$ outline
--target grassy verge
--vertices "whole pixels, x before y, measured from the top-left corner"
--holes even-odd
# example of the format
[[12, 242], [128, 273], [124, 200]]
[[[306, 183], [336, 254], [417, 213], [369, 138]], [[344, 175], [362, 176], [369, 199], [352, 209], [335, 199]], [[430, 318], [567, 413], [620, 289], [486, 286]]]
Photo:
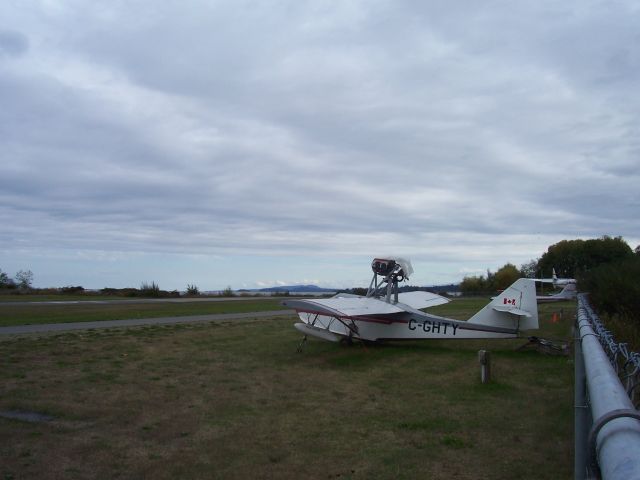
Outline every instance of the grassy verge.
[[[122, 300], [129, 301], [143, 300], [168, 301], [168, 302], [183, 299], [192, 299], [195, 301], [202, 301], [208, 299], [223, 300], [227, 297], [219, 296], [204, 296], [184, 297], [168, 296], [164, 297], [111, 295], [95, 294], [0, 294], [0, 304], [7, 303], [40, 302], [60, 302], [83, 301], [117, 302]], [[259, 299], [270, 298], [264, 296], [256, 295], [254, 296], [241, 294], [230, 298], [241, 299]]]
[[99, 301], [122, 300], [131, 300], [131, 297], [123, 297], [113, 296], [82, 294], [61, 294], [51, 295], [29, 294], [2, 294], [0, 297], [0, 303], [40, 302], [63, 301]]
[[244, 301], [197, 302], [177, 303], [121, 304], [71, 304], [53, 305], [49, 304], [17, 305], [0, 305], [0, 326], [53, 323], [114, 320], [140, 318], [150, 318], [228, 313], [239, 313], [261, 311], [280, 310], [284, 308], [278, 299], [248, 299]]
[[461, 320], [466, 320], [469, 318], [483, 307], [490, 301], [490, 297], [462, 297], [453, 299], [450, 303], [426, 309], [424, 310], [433, 314]]
[[[29, 410], [55, 416], [51, 422], [30, 423], [0, 418], [0, 478], [306, 478], [559, 479], [572, 477], [572, 364], [566, 357], [549, 357], [515, 350], [524, 340], [428, 341], [352, 348], [310, 339], [301, 355], [294, 352], [300, 336], [292, 327], [291, 318], [238, 322], [147, 327], [15, 338], [0, 343], [0, 410]], [[572, 322], [567, 304], [563, 321], [550, 322], [552, 307], [541, 307], [542, 335], [567, 337]], [[481, 348], [492, 350], [494, 383], [480, 385], [476, 351]], [[450, 315], [456, 314], [455, 302], [447, 307]]]

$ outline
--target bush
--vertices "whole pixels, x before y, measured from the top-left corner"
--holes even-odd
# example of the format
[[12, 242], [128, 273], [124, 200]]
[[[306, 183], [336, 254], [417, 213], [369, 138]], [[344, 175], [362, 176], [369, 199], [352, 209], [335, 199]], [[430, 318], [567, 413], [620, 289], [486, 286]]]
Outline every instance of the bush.
[[225, 288], [221, 293], [220, 291], [220, 296], [227, 297], [234, 297], [235, 295], [233, 291], [229, 285], [227, 288]]
[[17, 285], [15, 283], [12, 279], [7, 279], [7, 281], [1, 284], [0, 285], [0, 289], [6, 290], [10, 290], [12, 291], [17, 289]]
[[141, 289], [131, 288], [121, 288], [121, 289], [105, 287], [99, 291], [103, 295], [131, 297], [152, 297], [156, 298], [163, 297], [180, 297], [180, 292], [176, 290], [170, 291], [161, 290], [155, 282], [149, 284], [145, 282], [141, 284]]
[[201, 293], [200, 292], [197, 286], [189, 284], [187, 287], [186, 292], [187, 295], [192, 296], [197, 296]]
[[489, 283], [482, 274], [481, 276], [466, 276], [463, 280], [460, 285], [460, 291], [465, 295], [476, 295], [485, 294], [490, 288]]
[[79, 294], [84, 292], [84, 288], [81, 286], [65, 286], [67, 287], [62, 287], [60, 290], [61, 293], [66, 294]]
[[601, 265], [585, 273], [578, 278], [580, 290], [588, 292], [591, 303], [598, 312], [610, 315], [617, 315], [633, 321], [640, 330], [640, 258], [633, 256], [626, 259]]
[[140, 287], [139, 292], [140, 296], [149, 297], [160, 297], [161, 293], [159, 286], [154, 282], [150, 284], [143, 282]]
[[15, 279], [15, 283], [16, 281], [18, 287], [22, 290], [27, 290], [31, 289], [33, 281], [33, 277], [34, 277], [33, 273], [29, 270], [25, 271], [21, 270], [16, 273]]
[[290, 292], [288, 290], [278, 291], [276, 290], [271, 293], [272, 296], [279, 297], [285, 296], [290, 296]]

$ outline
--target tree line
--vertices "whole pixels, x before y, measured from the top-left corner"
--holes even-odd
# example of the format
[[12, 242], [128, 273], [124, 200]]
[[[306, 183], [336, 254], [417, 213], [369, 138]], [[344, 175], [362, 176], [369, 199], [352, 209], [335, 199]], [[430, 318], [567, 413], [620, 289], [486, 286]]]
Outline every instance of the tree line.
[[[33, 288], [34, 273], [30, 270], [21, 270], [12, 278], [5, 272], [0, 269], [0, 291], [7, 293], [13, 293], [22, 294], [26, 293], [43, 294], [82, 294], [86, 292], [83, 286], [67, 286], [59, 288]], [[157, 283], [153, 282], [143, 282], [139, 288], [113, 288], [107, 287], [96, 292], [102, 295], [107, 295], [131, 297], [149, 297], [156, 298], [190, 296], [200, 296], [200, 289], [194, 284], [188, 284], [185, 291], [182, 293], [176, 290], [169, 291], [160, 289]], [[230, 286], [226, 291], [221, 292], [221, 296], [233, 296]]]
[[525, 269], [526, 265], [524, 265], [519, 269], [511, 263], [507, 263], [494, 273], [488, 270], [486, 275], [465, 276], [460, 285], [460, 291], [465, 295], [478, 295], [490, 293], [503, 290], [513, 283], [519, 278], [524, 277], [529, 277], [530, 273]]
[[[539, 259], [534, 259], [518, 267], [511, 263], [507, 263], [495, 272], [487, 270], [486, 275], [465, 276], [458, 289], [465, 295], [492, 294], [506, 288], [519, 278], [550, 278], [553, 269], [560, 278], [577, 278], [579, 290], [589, 292], [592, 304], [598, 311], [613, 315], [622, 315], [640, 320], [640, 245], [634, 250], [620, 237], [603, 236], [597, 239], [580, 240], [564, 240], [550, 246]], [[106, 295], [163, 297], [180, 296], [181, 292], [161, 290], [156, 283], [142, 283], [140, 289], [132, 288], [119, 289], [105, 288], [99, 292]], [[18, 293], [33, 291], [32, 287], [34, 275], [30, 270], [19, 270], [12, 279], [0, 269], [0, 290], [12, 290]], [[60, 293], [83, 293], [85, 288], [79, 286], [69, 286], [54, 290]], [[185, 293], [188, 297], [200, 295], [197, 285], [188, 285]], [[225, 291], [221, 292], [221, 296], [234, 296], [229, 286]], [[51, 293], [48, 288], [46, 292], [40, 289], [39, 293]]]
[[564, 240], [550, 246], [541, 257], [522, 265], [518, 268], [509, 262], [494, 273], [489, 271], [484, 275], [465, 277], [461, 283], [460, 288], [463, 294], [484, 294], [498, 291], [506, 288], [519, 278], [550, 278], [554, 269], [559, 278], [576, 278], [580, 292], [589, 292], [591, 304], [598, 312], [610, 315], [616, 315], [635, 321], [640, 321], [640, 245], [633, 250], [621, 237], [604, 236], [597, 239], [588, 239]]

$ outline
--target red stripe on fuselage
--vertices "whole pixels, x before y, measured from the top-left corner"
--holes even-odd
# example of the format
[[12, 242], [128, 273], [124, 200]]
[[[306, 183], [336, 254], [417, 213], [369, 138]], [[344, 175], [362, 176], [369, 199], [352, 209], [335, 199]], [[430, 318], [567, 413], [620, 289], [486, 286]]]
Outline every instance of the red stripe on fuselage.
[[388, 324], [395, 323], [407, 323], [407, 320], [391, 320], [387, 318], [383, 317], [363, 316], [346, 316], [348, 315], [341, 316], [331, 315], [324, 312], [320, 312], [307, 310], [296, 310], [296, 312], [301, 313], [306, 313], [315, 315], [319, 315], [332, 318], [336, 318], [340, 320], [365, 321], [365, 322], [378, 323]]

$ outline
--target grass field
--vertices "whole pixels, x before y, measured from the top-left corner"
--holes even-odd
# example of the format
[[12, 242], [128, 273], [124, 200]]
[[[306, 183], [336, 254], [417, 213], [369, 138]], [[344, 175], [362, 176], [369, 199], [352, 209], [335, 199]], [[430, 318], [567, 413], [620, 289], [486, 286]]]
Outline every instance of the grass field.
[[47, 295], [39, 294], [30, 294], [26, 295], [18, 294], [4, 294], [0, 296], [0, 303], [38, 302], [63, 301], [98, 301], [121, 300], [126, 298], [124, 297], [99, 295], [80, 294], [76, 295], [70, 294], [66, 295], [56, 294]]
[[255, 295], [241, 293], [231, 297], [202, 295], [190, 297], [188, 296], [176, 297], [172, 296], [164, 297], [146, 297], [142, 296], [138, 297], [119, 295], [93, 294], [86, 293], [82, 294], [0, 294], [0, 304], [7, 303], [40, 302], [65, 302], [86, 301], [117, 302], [123, 300], [127, 301], [146, 300], [171, 302], [177, 300], [188, 300], [201, 301], [209, 299], [220, 300], [230, 299], [241, 300], [264, 299], [270, 297], [263, 295]]
[[[260, 320], [92, 331], [59, 335], [26, 336], [0, 339], [0, 410], [41, 412], [55, 419], [36, 423], [0, 418], [0, 479], [39, 478], [306, 478], [563, 479], [572, 477], [573, 371], [571, 358], [545, 356], [532, 351], [515, 351], [525, 340], [462, 341], [458, 340], [414, 342], [367, 347], [358, 344], [350, 347], [310, 339], [302, 353], [295, 352], [300, 336], [292, 327], [293, 317]], [[567, 304], [541, 306], [542, 337], [568, 338], [575, 306]], [[438, 313], [464, 319], [486, 301], [468, 298], [437, 308]], [[492, 351], [494, 382], [481, 386], [476, 354], [481, 347]], [[565, 311], [561, 322], [551, 323], [551, 311]]]
[[198, 301], [182, 303], [159, 302], [155, 303], [123, 303], [95, 304], [91, 303], [63, 304], [52, 305], [35, 303], [31, 305], [21, 305], [5, 304], [0, 306], [0, 326], [11, 326], [15, 325], [57, 323], [112, 320], [213, 314], [255, 312], [260, 311], [280, 310], [284, 308], [278, 299], [251, 298], [244, 300], [238, 300], [207, 302]]

